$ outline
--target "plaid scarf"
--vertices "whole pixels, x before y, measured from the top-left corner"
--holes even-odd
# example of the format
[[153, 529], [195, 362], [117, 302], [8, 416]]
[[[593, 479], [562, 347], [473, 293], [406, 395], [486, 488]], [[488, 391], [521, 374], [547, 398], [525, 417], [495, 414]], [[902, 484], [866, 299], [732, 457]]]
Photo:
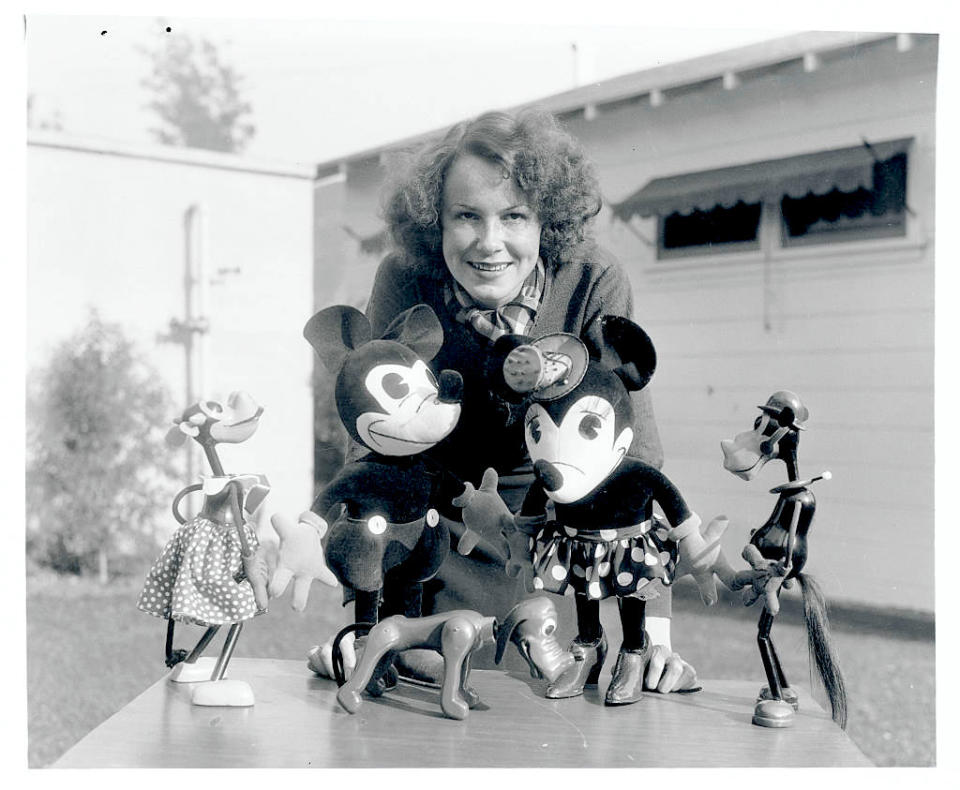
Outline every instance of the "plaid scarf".
[[458, 322], [472, 326], [477, 332], [493, 341], [505, 334], [524, 334], [534, 321], [543, 293], [545, 281], [545, 270], [543, 262], [538, 259], [536, 266], [523, 283], [519, 293], [513, 300], [499, 307], [491, 309], [478, 305], [464, 288], [453, 278], [446, 288], [446, 303], [457, 308], [455, 317]]

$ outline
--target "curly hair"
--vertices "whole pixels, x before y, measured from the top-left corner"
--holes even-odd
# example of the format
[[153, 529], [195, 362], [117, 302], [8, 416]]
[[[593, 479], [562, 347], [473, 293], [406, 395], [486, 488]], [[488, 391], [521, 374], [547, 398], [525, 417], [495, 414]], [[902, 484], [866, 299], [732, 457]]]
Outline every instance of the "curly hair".
[[463, 153], [478, 156], [502, 166], [507, 177], [512, 177], [541, 222], [540, 256], [547, 265], [558, 266], [566, 263], [588, 236], [590, 221], [600, 212], [602, 201], [599, 186], [594, 170], [578, 141], [562, 128], [554, 115], [533, 108], [514, 115], [502, 112], [490, 112], [456, 125], [443, 137], [399, 158], [384, 193], [383, 214], [394, 242], [408, 255], [434, 257], [442, 255], [442, 235], [441, 218], [444, 180], [454, 160]]

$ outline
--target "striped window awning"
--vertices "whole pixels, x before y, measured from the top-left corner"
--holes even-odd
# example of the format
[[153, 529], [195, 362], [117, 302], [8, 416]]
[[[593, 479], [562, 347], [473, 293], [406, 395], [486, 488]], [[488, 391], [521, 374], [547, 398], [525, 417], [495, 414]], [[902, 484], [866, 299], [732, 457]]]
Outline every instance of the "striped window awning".
[[906, 152], [913, 138], [904, 138], [812, 153], [710, 170], [653, 179], [644, 187], [612, 207], [616, 218], [626, 221], [635, 216], [648, 217], [653, 215], [668, 216], [674, 213], [688, 214], [696, 210], [709, 211], [718, 206], [728, 208], [740, 202], [748, 204], [764, 201], [778, 201], [785, 196], [797, 198], [809, 194], [822, 195], [837, 189], [846, 193], [860, 188], [873, 189], [874, 166]]

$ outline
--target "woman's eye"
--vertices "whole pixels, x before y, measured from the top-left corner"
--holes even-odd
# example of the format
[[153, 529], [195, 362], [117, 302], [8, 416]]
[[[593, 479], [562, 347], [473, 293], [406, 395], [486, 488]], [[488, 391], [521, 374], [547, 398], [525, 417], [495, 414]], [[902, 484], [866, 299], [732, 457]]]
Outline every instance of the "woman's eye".
[[579, 426], [579, 433], [585, 438], [589, 440], [593, 440], [597, 438], [600, 432], [602, 425], [600, 418], [594, 414], [587, 414], [581, 420]]
[[385, 393], [392, 398], [398, 400], [406, 397], [409, 393], [410, 387], [404, 378], [398, 373], [392, 372], [386, 374], [382, 380], [382, 386]]
[[534, 418], [528, 425], [528, 431], [530, 436], [534, 443], [539, 443], [542, 437], [541, 427], [539, 418]]
[[522, 221], [526, 219], [526, 215], [521, 212], [511, 212], [504, 216], [505, 221], [512, 222], [518, 222]]

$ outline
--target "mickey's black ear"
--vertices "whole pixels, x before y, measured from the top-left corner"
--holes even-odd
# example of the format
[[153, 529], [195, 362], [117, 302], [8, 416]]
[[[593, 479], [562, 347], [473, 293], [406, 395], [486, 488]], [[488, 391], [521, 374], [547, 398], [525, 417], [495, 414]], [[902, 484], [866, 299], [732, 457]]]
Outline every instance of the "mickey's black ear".
[[339, 305], [321, 310], [308, 320], [302, 333], [329, 371], [336, 373], [348, 354], [371, 340], [372, 334], [369, 322], [365, 315], [354, 307]]
[[656, 353], [652, 341], [642, 328], [628, 319], [620, 316], [604, 316], [601, 324], [604, 343], [600, 364], [610, 369], [621, 379], [628, 390], [636, 391], [644, 388], [652, 377], [656, 367]]
[[442, 327], [435, 313], [427, 304], [417, 304], [399, 315], [389, 324], [381, 339], [397, 341], [411, 349], [424, 361], [432, 360], [439, 351], [443, 342], [443, 332]]

